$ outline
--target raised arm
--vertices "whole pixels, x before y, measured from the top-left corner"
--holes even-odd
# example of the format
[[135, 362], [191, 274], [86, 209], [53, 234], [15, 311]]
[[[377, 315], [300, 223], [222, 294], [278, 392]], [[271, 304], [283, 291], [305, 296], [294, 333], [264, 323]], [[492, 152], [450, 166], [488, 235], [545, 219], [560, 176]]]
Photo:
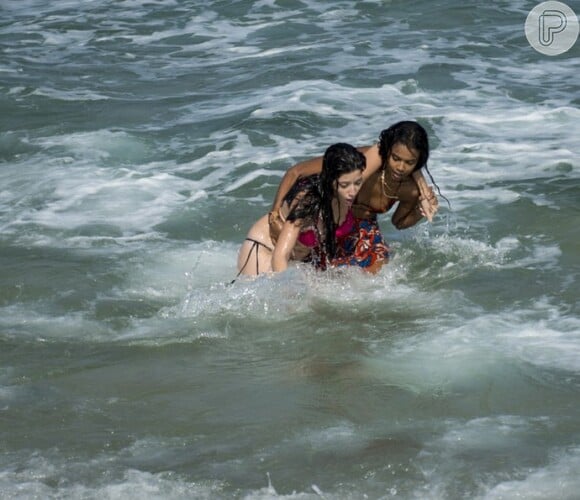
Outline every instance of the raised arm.
[[364, 155], [366, 160], [366, 164], [365, 169], [363, 172], [363, 179], [365, 181], [381, 168], [383, 165], [383, 161], [380, 155], [379, 150], [378, 144], [376, 144], [371, 146], [367, 146], [356, 148]]
[[291, 188], [299, 178], [308, 176], [318, 174], [322, 171], [322, 157], [318, 157], [316, 158], [310, 159], [297, 164], [289, 168], [284, 175], [278, 189], [272, 207], [272, 211], [278, 210], [282, 204], [285, 197]]
[[[289, 168], [284, 175], [278, 188], [272, 207], [271, 211], [276, 211], [282, 204], [285, 196], [298, 179], [312, 175], [321, 173], [323, 157], [319, 156], [299, 163]], [[378, 150], [378, 145], [358, 147], [357, 149], [366, 157], [366, 167], [363, 173], [363, 179], [365, 180], [378, 170], [383, 165]]]
[[280, 272], [286, 270], [294, 248], [297, 242], [300, 231], [300, 221], [286, 221], [276, 243], [272, 257], [272, 270], [275, 272]]

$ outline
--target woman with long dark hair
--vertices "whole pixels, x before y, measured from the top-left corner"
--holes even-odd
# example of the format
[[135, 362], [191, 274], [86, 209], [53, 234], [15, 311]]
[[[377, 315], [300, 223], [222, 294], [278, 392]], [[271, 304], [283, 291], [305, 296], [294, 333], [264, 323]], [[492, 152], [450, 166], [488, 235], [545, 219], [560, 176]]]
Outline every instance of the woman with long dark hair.
[[343, 240], [350, 236], [355, 227], [355, 219], [352, 210], [352, 205], [362, 185], [366, 161], [364, 155], [351, 145], [344, 143], [338, 143], [329, 147], [323, 155], [320, 174], [299, 179], [284, 196], [278, 212], [283, 221], [279, 232], [274, 239], [271, 238], [267, 214], [263, 216], [250, 230], [240, 250], [238, 258], [238, 274], [254, 275], [271, 271], [278, 272], [286, 269], [290, 260], [310, 262], [318, 269], [324, 269], [333, 264]]
[[[376, 144], [358, 149], [366, 157], [366, 168], [363, 174], [364, 183], [353, 205], [353, 211], [356, 221], [356, 227], [350, 237], [342, 240], [334, 261], [336, 265], [353, 265], [361, 267], [370, 272], [377, 272], [389, 259], [389, 249], [380, 231], [377, 220], [377, 214], [385, 213], [398, 203], [391, 220], [397, 229], [403, 229], [413, 226], [426, 216], [430, 221], [438, 209], [438, 201], [432, 188], [428, 186], [420, 171], [423, 167], [436, 186], [427, 168], [427, 161], [429, 157], [429, 144], [427, 132], [421, 125], [413, 121], [401, 121], [382, 131]], [[281, 229], [280, 205], [290, 187], [301, 179], [319, 173], [322, 167], [322, 161], [320, 157], [297, 164], [288, 170], [282, 180], [269, 217], [271, 233], [274, 240]]]

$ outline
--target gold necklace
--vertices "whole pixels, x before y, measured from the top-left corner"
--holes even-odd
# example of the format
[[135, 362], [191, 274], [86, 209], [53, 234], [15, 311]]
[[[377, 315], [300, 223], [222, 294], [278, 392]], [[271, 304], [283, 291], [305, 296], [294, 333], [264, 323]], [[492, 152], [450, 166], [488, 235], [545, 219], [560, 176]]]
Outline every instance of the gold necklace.
[[[401, 185], [402, 181], [403, 180], [399, 181], [398, 185], [393, 189], [391, 186], [389, 186], [385, 178], [386, 166], [387, 165], [385, 165], [382, 170], [381, 177], [381, 183], [383, 195], [387, 198], [399, 200], [398, 199], [397, 193]], [[386, 192], [388, 187], [389, 191], [394, 192], [394, 195], [390, 195]]]

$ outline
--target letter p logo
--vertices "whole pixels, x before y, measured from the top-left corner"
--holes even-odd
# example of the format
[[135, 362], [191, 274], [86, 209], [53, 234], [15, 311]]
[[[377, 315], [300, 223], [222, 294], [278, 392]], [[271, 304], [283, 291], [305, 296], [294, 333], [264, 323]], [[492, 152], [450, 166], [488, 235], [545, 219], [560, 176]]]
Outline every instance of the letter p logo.
[[553, 56], [561, 54], [573, 47], [577, 40], [580, 30], [578, 18], [572, 9], [567, 5], [559, 1], [549, 0], [539, 4], [530, 11], [525, 22], [525, 34], [528, 41], [534, 49], [544, 55]]
[[539, 42], [544, 46], [549, 46], [553, 44], [555, 35], [564, 31], [567, 25], [567, 19], [565, 14], [558, 10], [545, 10], [539, 17]]

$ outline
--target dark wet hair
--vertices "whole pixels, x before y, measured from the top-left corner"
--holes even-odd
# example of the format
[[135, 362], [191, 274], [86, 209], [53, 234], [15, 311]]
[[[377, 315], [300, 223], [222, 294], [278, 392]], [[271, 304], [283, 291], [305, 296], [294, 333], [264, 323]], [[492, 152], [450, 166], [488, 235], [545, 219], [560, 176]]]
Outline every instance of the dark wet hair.
[[392, 149], [395, 144], [400, 143], [410, 149], [414, 149], [419, 155], [418, 160], [413, 172], [418, 170], [424, 168], [440, 197], [444, 199], [451, 209], [450, 201], [442, 194], [440, 189], [434, 180], [427, 166], [427, 162], [429, 157], [429, 146], [428, 135], [424, 128], [418, 123], [414, 121], [401, 121], [394, 124], [380, 133], [379, 142], [379, 151], [384, 166]]
[[387, 160], [394, 144], [401, 143], [410, 149], [414, 149], [419, 155], [417, 163], [413, 171], [414, 171], [426, 166], [429, 156], [429, 144], [427, 132], [420, 124], [414, 121], [401, 121], [394, 124], [380, 133], [379, 142], [379, 152], [384, 164]]
[[332, 208], [332, 200], [338, 185], [338, 178], [343, 175], [358, 170], [363, 171], [366, 166], [366, 157], [350, 144], [343, 143], [339, 143], [329, 147], [326, 151], [323, 160], [322, 172], [320, 177], [321, 197], [321, 209], [325, 233], [325, 250], [329, 258], [336, 257], [336, 240], [335, 236], [336, 226], [333, 215]]
[[299, 200], [286, 219], [292, 221], [303, 219], [310, 221], [317, 227], [318, 215], [322, 217], [325, 237], [318, 239], [324, 242], [324, 252], [328, 258], [336, 257], [336, 248], [335, 233], [336, 229], [332, 209], [332, 202], [339, 177], [357, 170], [363, 171], [366, 166], [366, 157], [352, 145], [345, 143], [336, 143], [327, 148], [323, 157], [321, 174], [308, 177], [298, 180], [284, 199], [292, 205], [294, 201]]

